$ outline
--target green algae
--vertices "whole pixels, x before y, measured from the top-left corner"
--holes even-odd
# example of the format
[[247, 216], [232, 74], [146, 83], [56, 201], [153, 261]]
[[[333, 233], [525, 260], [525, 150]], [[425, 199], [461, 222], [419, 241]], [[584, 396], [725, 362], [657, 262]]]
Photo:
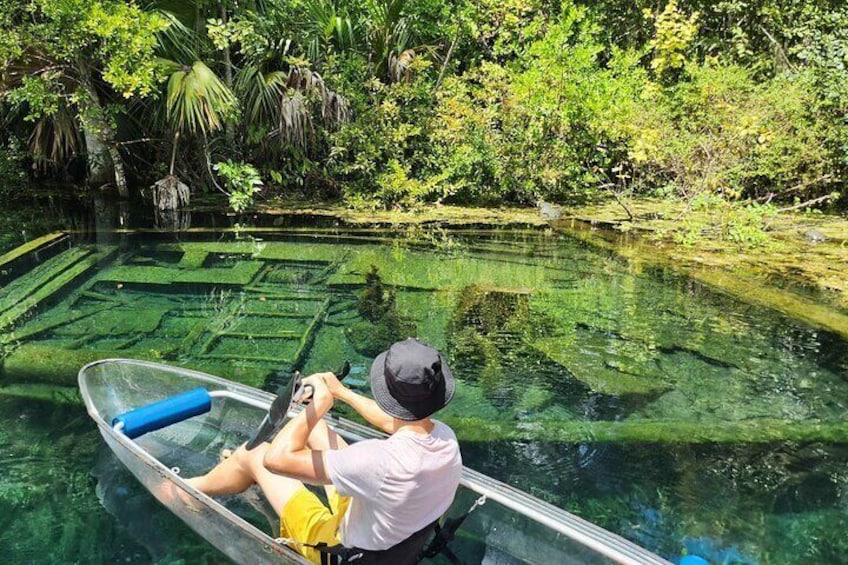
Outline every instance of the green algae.
[[112, 305], [106, 304], [83, 310], [70, 310], [65, 313], [56, 312], [52, 317], [28, 324], [23, 328], [16, 329], [0, 337], [0, 344], [4, 344], [31, 339], [52, 330], [58, 329], [87, 317], [95, 315], [112, 307]]
[[415, 323], [417, 336], [428, 343], [441, 350], [448, 350], [447, 326], [454, 309], [458, 293], [449, 291], [441, 291], [428, 293], [401, 291], [395, 291], [397, 309]]
[[[246, 257], [262, 265], [248, 283], [222, 289], [209, 284], [125, 284], [108, 278], [111, 267], [91, 272], [78, 293], [64, 286], [55, 303], [45, 302], [32, 319], [21, 318], [15, 331], [26, 337], [6, 343], [1, 394], [47, 405], [64, 405], [59, 393], [70, 389], [82, 359], [62, 360], [82, 353], [161, 360], [265, 388], [296, 365], [305, 372], [335, 370], [348, 359], [359, 387], [367, 382], [371, 356], [356, 352], [351, 328], [363, 319], [356, 305], [374, 256], [403, 272], [383, 278], [397, 310], [415, 324], [417, 335], [447, 351], [458, 382], [456, 398], [439, 417], [457, 430], [468, 464], [563, 505], [572, 501], [592, 517], [613, 513], [609, 527], [651, 528], [634, 508], [660, 509], [687, 534], [716, 532], [730, 536], [759, 509], [771, 518], [771, 488], [791, 493], [822, 471], [817, 462], [831, 456], [830, 465], [843, 465], [846, 441], [843, 340], [712, 292], [690, 280], [666, 276], [639, 263], [596, 254], [567, 240], [543, 237], [506, 242], [503, 254], [497, 237], [428, 248], [426, 241], [380, 243], [363, 235], [355, 245], [309, 260], [260, 259], [260, 253], [294, 258], [307, 240], [237, 242], [257, 252], [221, 247], [201, 261], [203, 243], [191, 243], [192, 261], [173, 243], [148, 243], [140, 251], [128, 245], [121, 257], [121, 268], [165, 268], [172, 271], [230, 269]], [[69, 386], [38, 385], [25, 371], [31, 346], [44, 346], [36, 378], [45, 383], [64, 381]], [[128, 319], [150, 310], [147, 320], [115, 324], [106, 314], [110, 308]], [[725, 478], [728, 490], [713, 494], [697, 484]], [[821, 535], [838, 520], [796, 527]], [[640, 390], [620, 384], [623, 375], [650, 386]], [[23, 480], [9, 489], [10, 497], [27, 496]], [[418, 281], [429, 271], [443, 270], [451, 276]], [[347, 286], [327, 284], [338, 272], [348, 276]], [[730, 454], [717, 460], [702, 457], [703, 449]], [[729, 502], [730, 510], [716, 511], [714, 498]], [[833, 502], [806, 502], [817, 513]], [[90, 497], [90, 485], [83, 485], [82, 496]], [[633, 476], [633, 465], [647, 474]]]
[[56, 384], [63, 386], [72, 386], [76, 384], [77, 373], [82, 366], [97, 360], [125, 356], [116, 351], [91, 349], [79, 349], [75, 350], [32, 343], [27, 343], [21, 345], [5, 357], [0, 372], [5, 383], [18, 382], [28, 383], [32, 382]]
[[473, 208], [445, 205], [427, 206], [410, 210], [357, 210], [341, 205], [327, 205], [316, 206], [314, 202], [297, 202], [286, 199], [285, 201], [275, 201], [257, 205], [257, 210], [268, 215], [286, 215], [323, 216], [344, 221], [347, 225], [379, 225], [397, 227], [410, 226], [417, 227], [433, 224], [445, 227], [460, 228], [464, 226], [508, 226], [512, 227], [541, 226], [548, 224], [534, 208]]
[[609, 337], [595, 347], [586, 340], [576, 336], [537, 339], [533, 343], [534, 347], [555, 362], [567, 369], [574, 377], [587, 385], [595, 392], [620, 395], [632, 394], [645, 395], [656, 395], [671, 388], [670, 384], [650, 366], [650, 362], [641, 362], [638, 357], [632, 357], [621, 347], [614, 347], [614, 352], [609, 351]]
[[81, 405], [83, 401], [77, 386], [69, 386], [65, 387], [52, 384], [38, 383], [33, 383], [23, 384], [19, 383], [6, 386], [0, 386], [0, 396], [42, 401], [52, 404], [60, 404]]
[[0, 268], [22, 257], [48, 245], [56, 243], [60, 240], [69, 237], [63, 232], [53, 232], [37, 238], [21, 245], [0, 256]]
[[[388, 253], [383, 249], [366, 248], [353, 251], [350, 257], [328, 281], [331, 286], [365, 285], [367, 273], [374, 267], [378, 269], [385, 284], [398, 288], [434, 291], [459, 290], [473, 284], [525, 292], [531, 289], [548, 287], [551, 283], [545, 270], [533, 265], [493, 262], [478, 257], [458, 256], [397, 248]], [[431, 268], [438, 263], [439, 269]]]
[[[771, 241], [767, 249], [753, 251], [728, 242], [713, 242], [693, 247], [678, 245], [657, 236], [663, 231], [662, 220], [640, 220], [636, 225], [624, 219], [619, 211], [609, 205], [568, 211], [564, 219], [554, 224], [555, 229], [599, 248], [608, 249], [625, 258], [638, 269], [650, 266], [669, 269], [701, 282], [744, 301], [767, 307], [848, 338], [848, 298], [844, 265], [848, 264], [848, 226], [842, 219], [826, 216], [783, 214], [772, 220], [769, 230]], [[812, 245], [803, 235], [812, 226], [827, 234], [828, 241]], [[647, 201], [640, 203], [639, 214], [642, 218], [655, 215], [660, 205]], [[659, 214], [659, 217], [673, 217], [673, 214]]]
[[241, 255], [248, 256], [254, 260], [317, 263], [331, 263], [337, 261], [345, 255], [345, 251], [330, 243], [325, 244], [306, 242], [300, 242], [296, 245], [269, 245], [270, 242], [254, 239], [252, 240], [220, 242], [187, 242], [176, 244], [163, 244], [157, 248], [162, 251], [177, 251], [185, 254], [226, 255]]
[[60, 337], [75, 336], [95, 336], [99, 335], [120, 336], [129, 336], [150, 333], [156, 331], [168, 310], [161, 308], [146, 308], [141, 310], [126, 306], [119, 306], [100, 310], [74, 320], [69, 319], [65, 324], [54, 328], [53, 334]]
[[56, 256], [38, 265], [31, 270], [26, 277], [15, 279], [4, 287], [2, 299], [0, 299], [0, 313], [4, 313], [24, 300], [64, 271], [72, 267], [90, 255], [91, 250], [84, 248], [72, 248], [66, 252]]
[[230, 268], [206, 268], [198, 270], [161, 267], [137, 267], [124, 265], [111, 268], [100, 276], [100, 280], [123, 284], [129, 283], [153, 285], [192, 284], [221, 285], [245, 285], [252, 281], [263, 265], [257, 261], [240, 261]]
[[177, 267], [188, 269], [198, 268], [203, 267], [206, 260], [209, 255], [210, 251], [203, 249], [188, 249], [184, 251], [183, 255]]

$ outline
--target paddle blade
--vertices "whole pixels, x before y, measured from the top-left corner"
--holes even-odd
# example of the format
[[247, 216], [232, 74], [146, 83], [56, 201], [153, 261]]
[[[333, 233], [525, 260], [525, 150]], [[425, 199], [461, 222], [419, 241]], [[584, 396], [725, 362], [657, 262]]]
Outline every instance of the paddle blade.
[[247, 450], [251, 450], [266, 441], [271, 441], [276, 434], [284, 425], [291, 402], [292, 396], [300, 380], [300, 374], [296, 372], [291, 379], [288, 385], [279, 389], [278, 394], [270, 406], [269, 411], [256, 431], [246, 445]]
[[271, 421], [267, 413], [262, 422], [253, 435], [247, 442], [246, 447], [248, 451], [253, 449], [265, 441], [270, 436], [274, 429], [274, 425]]

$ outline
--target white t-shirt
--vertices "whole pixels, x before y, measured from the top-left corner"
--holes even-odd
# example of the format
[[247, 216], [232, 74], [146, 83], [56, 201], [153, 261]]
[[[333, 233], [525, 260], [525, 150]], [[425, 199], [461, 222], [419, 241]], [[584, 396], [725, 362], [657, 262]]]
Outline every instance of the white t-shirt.
[[433, 420], [434, 428], [430, 434], [425, 435], [402, 429], [385, 440], [363, 440], [343, 449], [324, 452], [328, 476], [339, 493], [353, 498], [341, 526], [341, 541], [345, 546], [371, 550], [382, 550], [390, 548], [439, 518], [452, 504], [461, 477], [462, 463], [459, 448], [454, 432], [443, 423]]

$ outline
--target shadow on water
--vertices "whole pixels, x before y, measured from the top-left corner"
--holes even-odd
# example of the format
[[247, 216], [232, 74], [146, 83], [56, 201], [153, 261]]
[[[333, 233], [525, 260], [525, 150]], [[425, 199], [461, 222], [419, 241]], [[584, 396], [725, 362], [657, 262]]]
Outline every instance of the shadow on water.
[[[184, 559], [219, 562], [220, 556], [155, 503], [107, 452], [73, 393], [77, 368], [101, 357], [133, 357], [187, 366], [271, 390], [295, 368], [310, 372], [352, 364], [350, 385], [367, 393], [370, 359], [393, 340], [413, 333], [447, 352], [459, 381], [456, 398], [441, 416], [458, 431], [466, 464], [580, 515], [672, 559], [690, 551], [721, 563], [834, 563], [848, 555], [848, 343], [836, 336], [711, 291], [689, 280], [662, 272], [632, 272], [627, 263], [560, 236], [492, 230], [475, 234], [438, 229], [409, 232], [349, 230], [323, 218], [325, 230], [307, 231], [316, 218], [246, 218], [256, 226], [280, 227], [280, 232], [231, 231], [242, 218], [196, 214], [176, 222], [226, 231], [130, 233], [119, 229], [155, 221], [95, 202], [83, 217], [68, 222], [88, 228], [50, 251], [22, 259], [0, 284], [0, 320], [7, 324], [0, 345], [2, 364], [0, 458], [0, 537], [11, 562], [136, 562]], [[267, 518], [246, 508], [258, 525], [266, 526]], [[29, 298], [34, 308], [17, 307]]]

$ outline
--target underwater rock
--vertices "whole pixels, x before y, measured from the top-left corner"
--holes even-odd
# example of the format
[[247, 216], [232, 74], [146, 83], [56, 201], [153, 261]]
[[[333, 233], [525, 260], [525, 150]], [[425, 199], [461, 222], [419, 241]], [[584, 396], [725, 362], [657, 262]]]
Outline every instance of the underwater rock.
[[822, 232], [815, 228], [813, 228], [808, 230], [803, 234], [806, 240], [811, 243], [819, 243], [827, 241], [827, 236]]
[[562, 207], [559, 205], [540, 200], [537, 205], [540, 216], [548, 220], [556, 220], [561, 218], [563, 211]]

